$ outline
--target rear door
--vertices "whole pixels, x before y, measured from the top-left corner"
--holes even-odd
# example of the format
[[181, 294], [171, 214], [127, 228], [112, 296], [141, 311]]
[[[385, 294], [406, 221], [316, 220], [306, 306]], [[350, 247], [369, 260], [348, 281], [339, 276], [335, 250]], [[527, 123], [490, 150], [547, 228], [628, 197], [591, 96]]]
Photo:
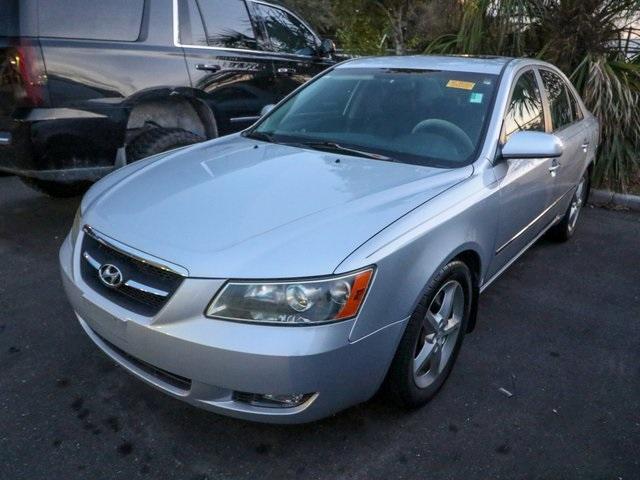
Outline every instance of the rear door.
[[[552, 165], [552, 159], [525, 158], [499, 161], [494, 168], [494, 173], [500, 184], [500, 201], [499, 226], [495, 248], [496, 257], [490, 268], [489, 276], [496, 273], [533, 240], [554, 219], [550, 209], [552, 202], [552, 190], [554, 182], [549, 169]], [[543, 99], [537, 75], [532, 68], [527, 68], [516, 76], [504, 120], [501, 142], [503, 144], [515, 133], [521, 131], [535, 131], [544, 132], [546, 128]]]
[[266, 39], [266, 48], [274, 53], [274, 57], [276, 81], [276, 92], [279, 100], [316, 75], [335, 63], [331, 58], [319, 56], [320, 39], [304, 21], [285, 8], [258, 1], [251, 0], [249, 4], [253, 14], [258, 20], [258, 24], [262, 34]]
[[126, 140], [126, 128], [132, 103], [143, 96], [156, 94], [167, 95], [171, 89], [189, 86], [189, 80], [182, 50], [173, 44], [173, 4], [171, 0], [40, 0], [38, 4], [39, 38], [46, 66], [47, 82], [52, 107], [62, 110], [48, 112], [48, 118], [56, 118], [55, 125], [42, 123], [37, 126], [39, 138], [35, 145], [41, 148], [35, 156], [53, 167], [70, 158], [78, 168], [101, 166], [111, 168]]
[[269, 53], [262, 51], [263, 40], [250, 15], [245, 0], [179, 0], [178, 19], [179, 44], [183, 47], [192, 86], [200, 91], [216, 117], [219, 133], [223, 135], [246, 128], [257, 120], [263, 107], [276, 102], [273, 62]]
[[562, 213], [566, 207], [569, 197], [568, 193], [577, 185], [584, 171], [588, 154], [595, 146], [591, 145], [592, 140], [589, 129], [585, 126], [585, 117], [571, 89], [563, 78], [555, 72], [540, 67], [539, 71], [542, 79], [550, 113], [551, 127], [553, 134], [560, 138], [564, 146], [563, 156], [554, 161], [555, 174], [554, 191], [554, 200], [566, 197], [566, 201], [558, 201], [558, 213]]

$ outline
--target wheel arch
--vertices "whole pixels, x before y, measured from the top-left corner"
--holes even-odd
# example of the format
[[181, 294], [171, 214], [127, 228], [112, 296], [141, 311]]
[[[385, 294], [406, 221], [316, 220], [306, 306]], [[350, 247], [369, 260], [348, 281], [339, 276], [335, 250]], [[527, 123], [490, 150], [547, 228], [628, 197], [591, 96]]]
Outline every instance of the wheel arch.
[[593, 161], [590, 161], [587, 167], [588, 182], [587, 187], [587, 191], [585, 199], [585, 203], [589, 201], [592, 185], [592, 181], [594, 173], [595, 165], [595, 160], [591, 160]]
[[457, 260], [465, 263], [471, 272], [472, 276], [472, 293], [471, 314], [468, 325], [467, 332], [471, 332], [475, 329], [477, 317], [479, 294], [480, 296], [480, 284], [483, 273], [484, 264], [482, 258], [480, 245], [472, 242], [461, 245], [445, 256], [436, 269], [429, 275], [412, 308], [415, 309], [417, 305], [425, 294], [432, 281], [445, 266], [453, 261]]
[[181, 128], [208, 139], [216, 138], [218, 134], [218, 124], [215, 113], [210, 106], [189, 89], [181, 89], [162, 88], [140, 92], [128, 98], [125, 104], [128, 112], [126, 127], [128, 139], [133, 136], [151, 122], [165, 128]]
[[471, 311], [468, 325], [467, 332], [472, 332], [475, 328], [477, 321], [478, 305], [480, 293], [480, 280], [482, 277], [482, 260], [480, 255], [476, 249], [469, 248], [459, 253], [449, 261], [459, 260], [466, 264], [470, 270], [472, 275], [472, 288]]

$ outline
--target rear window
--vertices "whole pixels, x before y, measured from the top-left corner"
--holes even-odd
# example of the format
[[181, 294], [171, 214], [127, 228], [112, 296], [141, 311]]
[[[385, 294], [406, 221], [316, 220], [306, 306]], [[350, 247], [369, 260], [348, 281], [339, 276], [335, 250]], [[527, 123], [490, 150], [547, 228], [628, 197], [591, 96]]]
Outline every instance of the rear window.
[[48, 0], [39, 2], [39, 17], [40, 35], [44, 37], [96, 40], [135, 41], [139, 38], [144, 6], [144, 0]]
[[208, 45], [218, 47], [231, 48], [256, 49], [257, 46], [253, 26], [246, 5], [243, 0], [198, 0], [198, 6], [204, 22], [206, 36]]
[[18, 36], [19, 34], [18, 14], [19, 4], [18, 0], [0, 0], [0, 36]]

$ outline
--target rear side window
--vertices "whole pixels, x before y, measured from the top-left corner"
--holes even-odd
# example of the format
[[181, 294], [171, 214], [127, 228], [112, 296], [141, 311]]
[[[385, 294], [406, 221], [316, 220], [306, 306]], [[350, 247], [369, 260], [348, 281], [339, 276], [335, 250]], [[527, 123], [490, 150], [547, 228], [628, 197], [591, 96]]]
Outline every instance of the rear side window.
[[505, 119], [505, 124], [504, 128], [506, 139], [518, 131], [539, 131], [544, 132], [545, 128], [542, 99], [535, 75], [533, 71], [529, 70], [520, 76], [515, 85]]
[[268, 36], [271, 49], [277, 52], [288, 53], [310, 56], [314, 54], [317, 45], [317, 41], [314, 34], [298, 19], [284, 10], [258, 3], [256, 5]]
[[246, 5], [243, 0], [198, 0], [198, 4], [204, 23], [205, 31], [208, 45], [217, 47], [228, 48], [257, 49], [257, 46], [253, 26]]
[[583, 113], [574, 95], [570, 89], [567, 89], [571, 108], [574, 121], [581, 121], [584, 117]]
[[180, 23], [179, 27], [180, 43], [189, 46], [207, 46], [207, 40], [202, 20], [196, 0], [183, 0], [179, 2], [179, 17]]
[[541, 68], [540, 72], [549, 101], [553, 126], [554, 131], [561, 129], [569, 125], [573, 122], [573, 112], [570, 104], [566, 85], [563, 79], [555, 73]]
[[39, 2], [39, 16], [40, 36], [47, 37], [77, 39], [126, 41], [135, 41], [139, 38], [144, 6], [144, 0], [48, 0]]

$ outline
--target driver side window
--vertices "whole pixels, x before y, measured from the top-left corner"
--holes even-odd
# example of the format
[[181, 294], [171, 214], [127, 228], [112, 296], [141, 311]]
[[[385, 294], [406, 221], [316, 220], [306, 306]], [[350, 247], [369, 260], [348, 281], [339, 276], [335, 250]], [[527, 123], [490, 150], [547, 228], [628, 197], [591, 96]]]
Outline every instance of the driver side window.
[[311, 56], [313, 55], [317, 46], [317, 41], [315, 35], [298, 19], [284, 10], [258, 3], [255, 3], [260, 14], [272, 50], [277, 52]]
[[504, 121], [504, 141], [508, 140], [510, 136], [519, 131], [536, 131], [545, 132], [545, 126], [542, 98], [536, 77], [532, 70], [528, 70], [518, 78], [513, 91]]

